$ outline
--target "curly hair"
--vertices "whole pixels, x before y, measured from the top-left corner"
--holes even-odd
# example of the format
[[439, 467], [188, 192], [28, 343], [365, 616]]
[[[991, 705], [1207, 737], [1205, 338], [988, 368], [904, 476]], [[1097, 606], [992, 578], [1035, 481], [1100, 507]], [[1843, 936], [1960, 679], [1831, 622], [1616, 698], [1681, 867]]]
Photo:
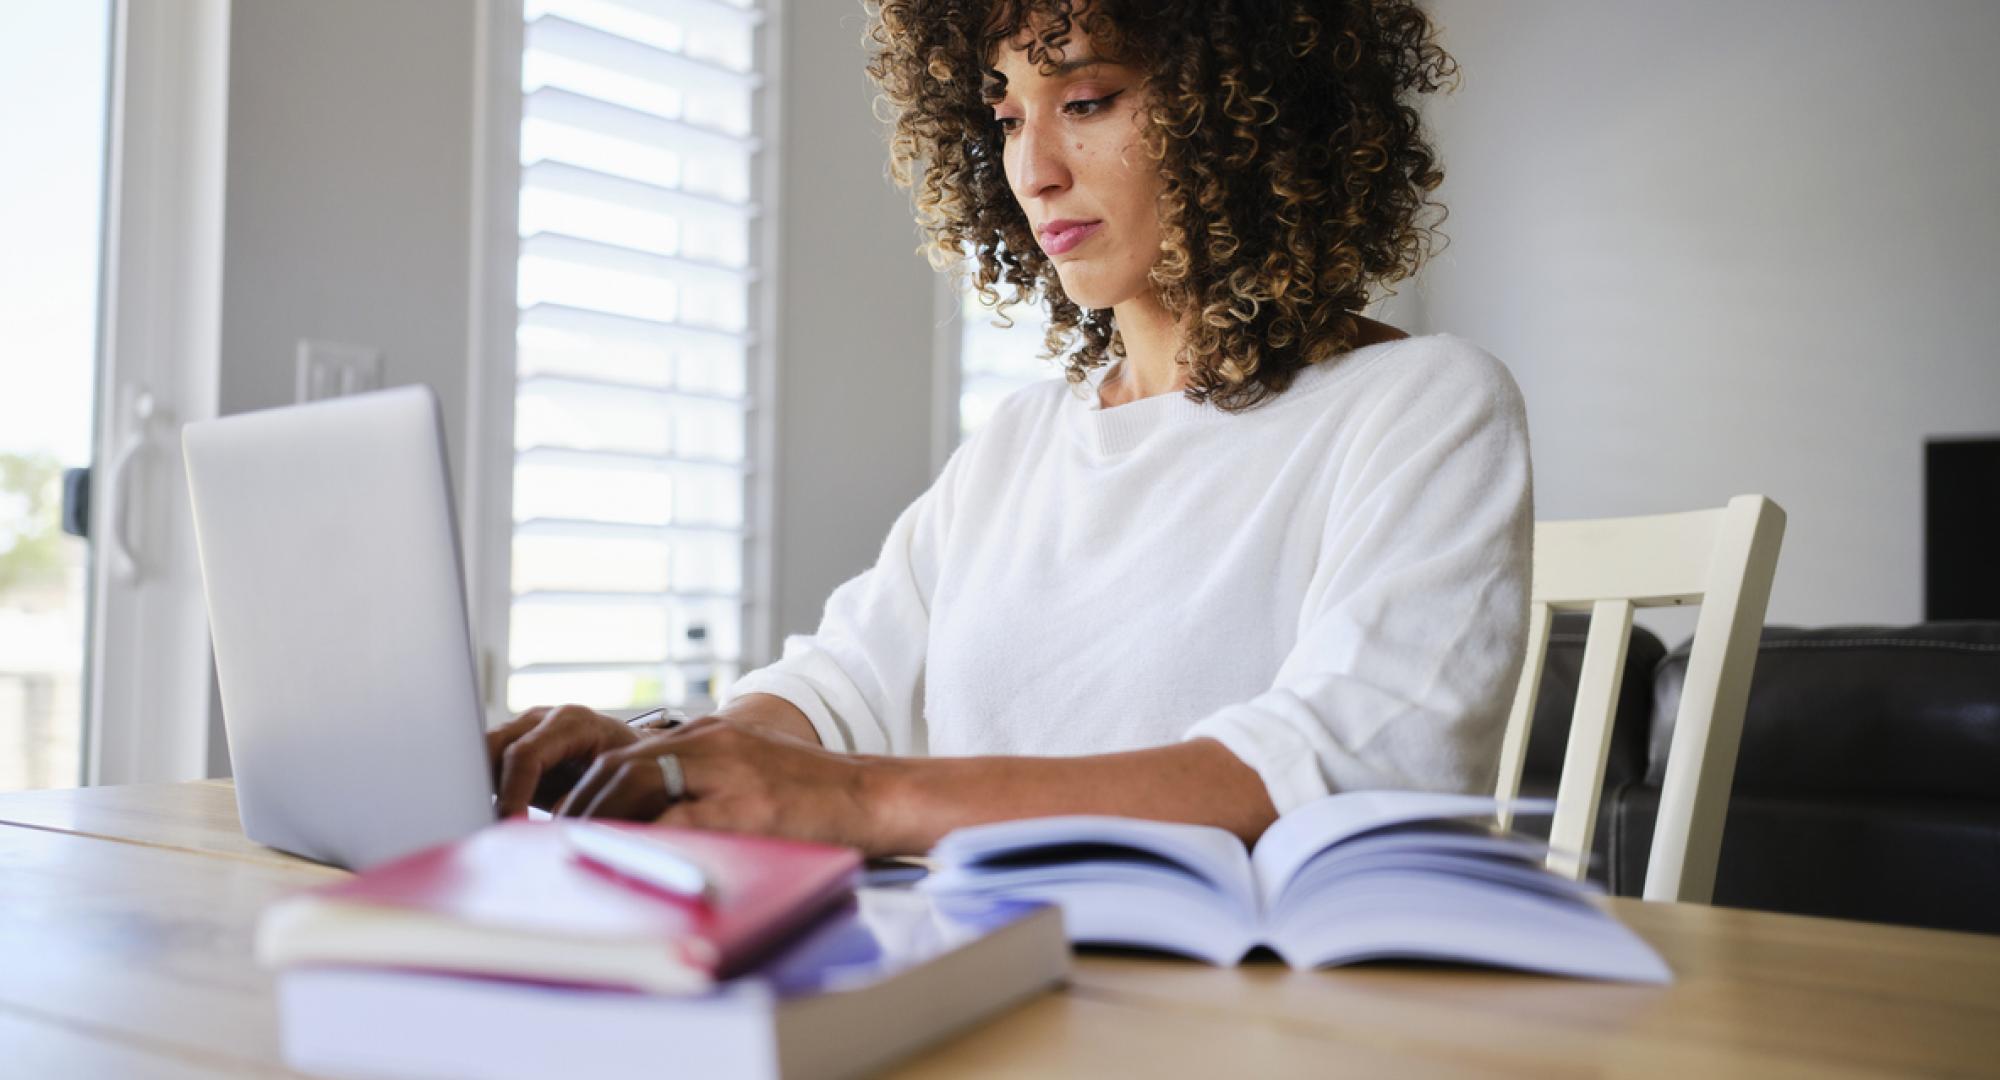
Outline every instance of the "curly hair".
[[1052, 261], [1043, 254], [1004, 174], [1002, 134], [982, 91], [998, 49], [1029, 27], [1028, 59], [1050, 74], [1078, 32], [1101, 55], [1142, 71], [1148, 91], [1140, 143], [1162, 171], [1161, 250], [1148, 275], [1164, 307], [1183, 327], [1187, 397], [1231, 411], [1250, 408], [1286, 390], [1300, 369], [1350, 351], [1361, 335], [1356, 319], [1374, 288], [1409, 278], [1434, 251], [1445, 208], [1427, 197], [1444, 178], [1415, 106], [1415, 95], [1456, 84], [1457, 64], [1435, 42], [1435, 27], [1415, 3], [1402, 0], [866, 0], [878, 117], [889, 124], [890, 174], [911, 191], [932, 266], [970, 279], [983, 304], [997, 309], [1046, 299], [1049, 316], [1045, 358], [1062, 360], [1071, 384], [1125, 351], [1110, 309], [1084, 310], [1065, 296]]

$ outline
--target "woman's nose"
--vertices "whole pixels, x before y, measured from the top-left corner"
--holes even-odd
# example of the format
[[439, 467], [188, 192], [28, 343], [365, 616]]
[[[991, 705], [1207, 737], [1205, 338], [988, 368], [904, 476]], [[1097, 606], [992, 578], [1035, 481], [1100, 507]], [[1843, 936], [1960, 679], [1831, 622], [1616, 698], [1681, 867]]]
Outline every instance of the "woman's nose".
[[1018, 196], [1024, 199], [1062, 190], [1070, 181], [1061, 132], [1052, 124], [1024, 120], [1011, 146], [1016, 155], [1015, 184]]

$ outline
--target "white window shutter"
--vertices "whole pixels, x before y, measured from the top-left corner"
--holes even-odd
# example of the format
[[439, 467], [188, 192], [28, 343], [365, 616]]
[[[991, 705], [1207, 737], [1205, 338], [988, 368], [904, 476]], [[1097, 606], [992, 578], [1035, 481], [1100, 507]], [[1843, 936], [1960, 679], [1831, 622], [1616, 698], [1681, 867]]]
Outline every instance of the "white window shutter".
[[512, 567], [507, 694], [509, 709], [573, 701], [608, 708], [664, 704], [702, 707], [741, 672], [749, 606], [745, 561], [753, 526], [748, 487], [754, 474], [751, 387], [756, 265], [757, 41], [764, 15], [753, 0], [526, 0], [524, 34]]

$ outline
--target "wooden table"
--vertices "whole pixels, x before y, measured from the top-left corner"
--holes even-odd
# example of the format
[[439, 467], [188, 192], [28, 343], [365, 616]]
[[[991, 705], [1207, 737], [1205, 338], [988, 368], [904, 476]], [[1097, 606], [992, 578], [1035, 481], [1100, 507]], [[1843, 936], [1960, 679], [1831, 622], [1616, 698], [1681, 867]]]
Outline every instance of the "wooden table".
[[[1609, 909], [1653, 943], [1679, 975], [1670, 988], [1617, 986], [1443, 968], [1379, 967], [1302, 974], [1263, 963], [1226, 971], [1165, 959], [1088, 955], [1077, 959], [1072, 982], [908, 1063], [897, 1076], [1016, 1075], [1318, 1076], [1440, 1074], [1753, 1076], [2000, 1073], [2000, 938], [1683, 905], [1610, 900]], [[259, 910], [278, 896], [341, 874], [258, 846], [242, 837], [227, 781], [0, 794], [0, 1073], [19, 1077], [283, 1075], [271, 975], [253, 964], [250, 941]]]

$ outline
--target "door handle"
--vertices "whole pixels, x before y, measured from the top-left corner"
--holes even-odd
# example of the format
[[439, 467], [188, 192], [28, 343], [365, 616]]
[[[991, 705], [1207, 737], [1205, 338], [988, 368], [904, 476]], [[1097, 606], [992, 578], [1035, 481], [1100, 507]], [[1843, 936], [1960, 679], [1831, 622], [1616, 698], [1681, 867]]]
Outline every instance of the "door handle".
[[63, 476], [63, 499], [61, 511], [61, 528], [67, 534], [81, 538], [89, 538], [90, 469], [86, 467], [66, 469]]
[[106, 531], [113, 552], [112, 573], [116, 579], [127, 585], [138, 583], [142, 569], [135, 552], [135, 546], [127, 535], [129, 514], [126, 507], [131, 469], [147, 445], [152, 418], [156, 409], [155, 399], [148, 388], [138, 387], [132, 399], [132, 419], [130, 431], [112, 466], [107, 503], [108, 517]]

